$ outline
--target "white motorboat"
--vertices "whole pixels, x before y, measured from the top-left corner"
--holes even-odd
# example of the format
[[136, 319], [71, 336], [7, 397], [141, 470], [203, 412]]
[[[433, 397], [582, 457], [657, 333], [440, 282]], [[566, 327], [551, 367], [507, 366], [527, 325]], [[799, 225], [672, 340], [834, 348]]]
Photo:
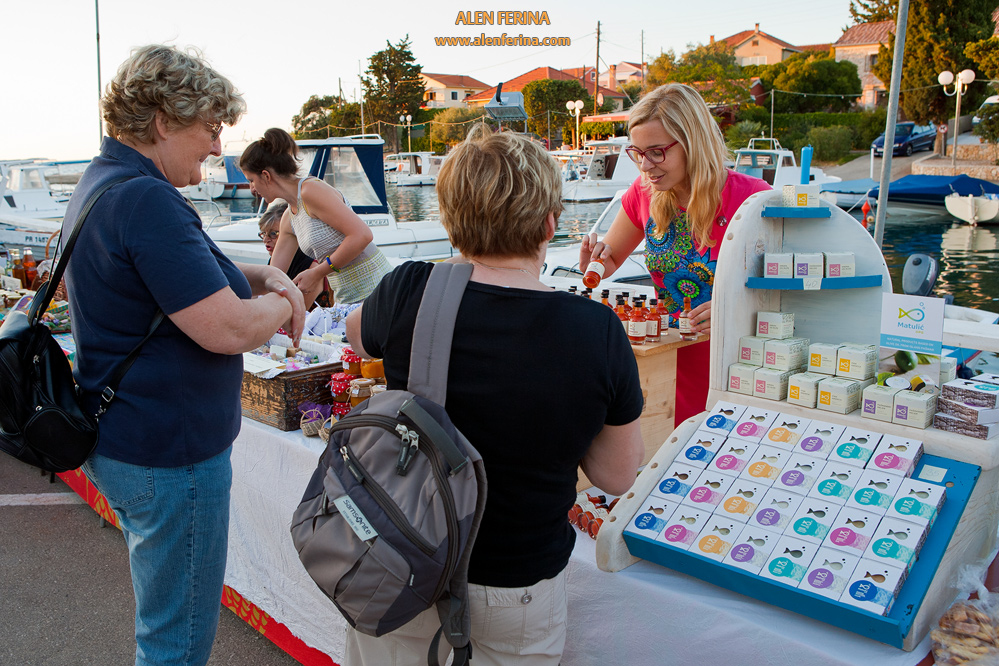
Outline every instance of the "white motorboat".
[[[350, 203], [352, 208], [372, 231], [376, 244], [388, 258], [428, 260], [445, 258], [455, 254], [446, 233], [438, 220], [399, 222], [387, 204], [382, 155], [383, 139], [378, 135], [366, 135], [297, 141], [302, 164], [299, 176], [311, 175], [322, 179], [342, 192]], [[258, 236], [259, 229], [256, 216], [238, 220], [220, 216], [206, 221], [204, 229], [230, 259], [249, 263], [267, 263], [269, 256]]]
[[635, 164], [623, 151], [631, 143], [628, 137], [614, 137], [606, 140], [594, 141], [585, 144], [593, 151], [587, 162], [585, 175], [573, 180], [563, 181], [563, 201], [584, 202], [610, 201], [618, 190], [629, 187], [639, 175], [639, 169]]
[[[783, 148], [777, 139], [771, 138], [750, 138], [749, 146], [735, 151], [735, 171], [763, 179], [777, 191], [785, 185], [801, 184], [801, 170], [797, 164], [793, 151]], [[839, 177], [827, 175], [819, 167], [809, 166], [809, 184], [821, 185], [842, 181]]]
[[560, 150], [550, 151], [550, 154], [560, 163], [563, 181], [573, 181], [585, 176], [589, 160], [592, 155], [592, 150], [588, 149], [581, 150]]
[[[215, 181], [220, 187], [219, 194], [215, 194], [210, 198], [237, 199], [252, 199], [253, 195], [248, 182], [238, 166], [239, 161], [242, 151], [238, 152], [225, 152], [220, 156], [210, 155], [203, 165], [204, 181]], [[210, 193], [214, 193], [214, 187]]]
[[989, 193], [981, 195], [961, 195], [955, 192], [944, 197], [945, 208], [952, 216], [974, 225], [982, 223], [994, 223], [999, 221], [999, 195]]
[[430, 152], [407, 152], [394, 155], [394, 160], [405, 167], [397, 169], [394, 182], [398, 186], [432, 186], [436, 184], [437, 175], [445, 158]]
[[52, 161], [31, 159], [0, 161], [0, 214], [13, 214], [20, 218], [30, 218], [62, 221], [69, 197], [90, 161]]
[[179, 188], [178, 189], [184, 196], [190, 199], [198, 201], [205, 201], [219, 198], [225, 192], [225, 185], [211, 178], [204, 178], [196, 185], [191, 185]]

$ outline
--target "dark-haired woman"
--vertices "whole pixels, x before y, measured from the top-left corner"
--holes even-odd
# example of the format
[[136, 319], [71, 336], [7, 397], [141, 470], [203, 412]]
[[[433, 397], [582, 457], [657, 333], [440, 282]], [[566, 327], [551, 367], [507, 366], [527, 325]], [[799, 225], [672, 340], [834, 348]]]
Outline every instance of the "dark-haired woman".
[[372, 232], [353, 211], [342, 194], [324, 181], [313, 177], [298, 178], [297, 146], [290, 134], [278, 128], [271, 128], [257, 141], [250, 144], [241, 156], [240, 167], [250, 184], [252, 191], [269, 202], [279, 198], [289, 202], [289, 208], [281, 218], [279, 235], [270, 264], [286, 271], [298, 248], [318, 263], [293, 279], [304, 294], [317, 293], [321, 290], [323, 278], [328, 279], [337, 302], [348, 304], [360, 302], [366, 298], [391, 267], [386, 258], [373, 242]]

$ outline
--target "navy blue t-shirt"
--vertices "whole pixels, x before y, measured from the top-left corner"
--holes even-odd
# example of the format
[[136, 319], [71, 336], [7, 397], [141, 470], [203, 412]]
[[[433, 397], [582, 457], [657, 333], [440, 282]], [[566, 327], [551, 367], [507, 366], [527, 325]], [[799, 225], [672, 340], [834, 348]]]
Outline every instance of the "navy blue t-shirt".
[[[250, 298], [251, 288], [241, 272], [204, 233], [199, 215], [148, 158], [112, 138], [104, 138], [101, 154], [88, 166], [72, 197], [64, 220], [64, 242], [89, 196], [103, 183], [124, 175], [132, 178], [111, 188], [96, 203], [82, 228], [66, 273], [73, 332], [77, 347], [74, 375], [85, 393], [86, 407], [96, 412], [100, 394], [117, 366], [146, 334], [158, 307], [169, 316], [229, 286], [241, 298]], [[99, 424], [100, 435], [97, 453], [126, 463], [172, 468], [205, 460], [229, 447], [239, 432], [241, 411], [242, 356], [212, 353], [199, 346], [167, 318], [147, 343], [121, 383], [114, 400]]]

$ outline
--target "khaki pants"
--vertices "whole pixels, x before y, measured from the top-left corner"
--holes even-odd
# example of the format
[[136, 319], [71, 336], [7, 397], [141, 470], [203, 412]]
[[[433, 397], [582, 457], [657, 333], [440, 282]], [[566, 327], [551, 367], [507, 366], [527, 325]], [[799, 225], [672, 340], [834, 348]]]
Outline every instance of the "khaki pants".
[[[472, 645], [472, 663], [476, 666], [558, 666], [566, 639], [566, 574], [564, 570], [555, 577], [525, 588], [501, 588], [469, 584]], [[440, 624], [436, 608], [431, 608], [397, 630], [378, 638], [359, 633], [348, 625], [344, 666], [425, 666], [431, 641]], [[442, 637], [441, 661], [442, 665], [450, 647]]]

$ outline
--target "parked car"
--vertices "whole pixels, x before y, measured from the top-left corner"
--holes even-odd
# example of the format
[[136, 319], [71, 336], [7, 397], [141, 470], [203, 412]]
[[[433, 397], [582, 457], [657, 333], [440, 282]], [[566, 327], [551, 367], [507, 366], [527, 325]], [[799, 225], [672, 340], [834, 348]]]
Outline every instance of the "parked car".
[[[900, 154], [909, 155], [918, 150], [925, 149], [932, 150], [934, 145], [937, 130], [935, 124], [919, 125], [913, 122], [896, 123], [895, 132], [893, 154], [896, 155]], [[881, 155], [884, 151], [884, 144], [885, 136], [882, 134], [873, 141], [871, 145], [876, 155]]]
[[980, 122], [981, 119], [980, 116], [981, 111], [987, 107], [994, 104], [999, 104], [999, 95], [992, 95], [987, 98], [982, 104], [979, 108], [975, 115], [972, 119], [972, 125], [977, 126]]

